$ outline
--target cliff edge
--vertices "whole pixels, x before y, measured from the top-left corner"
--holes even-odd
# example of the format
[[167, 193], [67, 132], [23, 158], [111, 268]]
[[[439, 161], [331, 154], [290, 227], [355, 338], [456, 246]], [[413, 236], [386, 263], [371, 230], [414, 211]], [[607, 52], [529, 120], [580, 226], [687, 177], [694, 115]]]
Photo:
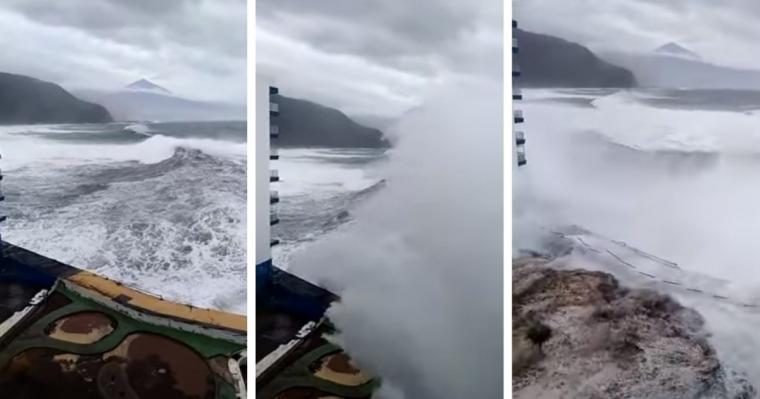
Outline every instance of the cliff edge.
[[547, 267], [548, 260], [540, 258], [520, 258], [513, 261], [513, 392], [515, 398], [545, 398], [568, 397], [600, 398], [751, 398], [756, 396], [755, 388], [741, 377], [731, 376], [731, 388], [727, 387], [727, 377], [715, 351], [707, 341], [702, 317], [694, 310], [684, 307], [668, 296], [653, 291], [621, 287], [613, 276], [603, 272], [579, 270], [557, 270]]

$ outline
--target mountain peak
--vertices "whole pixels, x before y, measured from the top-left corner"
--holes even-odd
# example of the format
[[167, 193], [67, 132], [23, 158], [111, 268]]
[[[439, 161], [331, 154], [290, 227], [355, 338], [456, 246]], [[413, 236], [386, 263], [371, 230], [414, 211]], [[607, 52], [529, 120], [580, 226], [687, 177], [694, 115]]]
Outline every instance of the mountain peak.
[[155, 92], [163, 94], [172, 94], [170, 91], [148, 80], [143, 78], [136, 81], [126, 86], [127, 89], [134, 90]]
[[655, 49], [656, 54], [657, 53], [671, 56], [682, 57], [696, 60], [700, 60], [701, 58], [698, 54], [674, 42], [670, 42]]

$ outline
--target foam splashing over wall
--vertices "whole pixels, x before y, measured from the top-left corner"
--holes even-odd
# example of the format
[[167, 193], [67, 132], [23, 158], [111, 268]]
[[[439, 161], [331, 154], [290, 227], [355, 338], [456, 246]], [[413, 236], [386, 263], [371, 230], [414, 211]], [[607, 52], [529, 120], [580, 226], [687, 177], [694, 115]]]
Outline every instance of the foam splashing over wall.
[[501, 397], [503, 392], [502, 371], [503, 290], [502, 101], [501, 89], [481, 82], [459, 83], [435, 92], [423, 106], [410, 112], [390, 133], [399, 138], [386, 171], [387, 186], [357, 210], [355, 223], [308, 248], [294, 257], [291, 270], [340, 294], [343, 301], [329, 309], [329, 315], [340, 331], [334, 338], [365, 368], [379, 375], [384, 380], [380, 395], [387, 398]]

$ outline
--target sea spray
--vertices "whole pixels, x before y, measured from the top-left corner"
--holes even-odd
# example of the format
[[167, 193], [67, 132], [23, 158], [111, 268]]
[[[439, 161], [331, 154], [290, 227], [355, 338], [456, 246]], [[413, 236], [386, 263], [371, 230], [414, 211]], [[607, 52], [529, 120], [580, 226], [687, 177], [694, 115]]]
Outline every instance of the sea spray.
[[355, 210], [355, 223], [314, 244], [295, 256], [291, 265], [292, 271], [336, 291], [343, 299], [327, 312], [340, 332], [334, 337], [362, 366], [378, 374], [384, 381], [383, 395], [390, 398], [501, 397], [503, 392], [502, 369], [502, 292], [502, 233], [502, 98], [500, 89], [480, 82], [457, 84], [434, 93], [424, 105], [410, 112], [390, 133], [400, 138], [392, 152], [385, 173], [387, 185]]

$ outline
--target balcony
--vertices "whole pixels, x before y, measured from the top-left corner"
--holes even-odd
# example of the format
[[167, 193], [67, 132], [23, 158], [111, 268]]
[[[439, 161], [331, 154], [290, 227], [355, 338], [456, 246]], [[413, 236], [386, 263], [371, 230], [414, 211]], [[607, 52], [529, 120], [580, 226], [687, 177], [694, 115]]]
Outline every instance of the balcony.
[[280, 199], [278, 191], [271, 191], [270, 194], [270, 204], [275, 204], [280, 202]]
[[515, 62], [513, 62], [512, 67], [512, 76], [515, 77], [519, 77], [521, 74], [521, 70], [519, 64]]
[[516, 131], [518, 132], [515, 132], [515, 143], [517, 146], [521, 146], [525, 144], [526, 142], [525, 136], [524, 132], [520, 131]]
[[271, 170], [270, 173], [270, 182], [276, 182], [280, 181], [279, 174], [277, 170]]
[[270, 125], [270, 138], [275, 138], [279, 137], [280, 132], [279, 130], [279, 126], [275, 125]]
[[512, 96], [513, 100], [522, 100], [523, 98], [522, 92], [519, 88], [513, 87], [513, 92]]
[[279, 114], [279, 105], [278, 103], [270, 102], [270, 115], [273, 116], [278, 116]]
[[523, 123], [524, 121], [524, 119], [523, 114], [521, 110], [515, 110], [513, 114], [514, 118], [514, 123]]
[[279, 158], [279, 152], [277, 148], [271, 148], [270, 151], [269, 159], [272, 160], [278, 160]]
[[512, 50], [513, 54], [517, 54], [519, 50], [518, 46], [518, 42], [516, 38], [513, 38], [512, 41]]

